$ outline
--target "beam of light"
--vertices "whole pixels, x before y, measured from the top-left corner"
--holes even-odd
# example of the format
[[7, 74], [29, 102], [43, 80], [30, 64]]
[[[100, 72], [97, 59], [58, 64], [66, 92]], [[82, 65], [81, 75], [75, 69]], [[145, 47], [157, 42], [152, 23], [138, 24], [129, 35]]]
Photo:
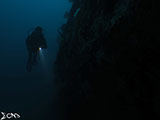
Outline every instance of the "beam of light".
[[40, 59], [43, 69], [48, 69], [46, 68], [47, 66], [47, 62], [46, 64], [45, 56], [42, 49], [40, 47], [39, 50]]
[[44, 49], [39, 49], [40, 62], [41, 62], [42, 67], [43, 71], [42, 71], [45, 76], [45, 78], [49, 80], [50, 78], [51, 80], [51, 73], [50, 68], [48, 64], [48, 62], [45, 55], [45, 51], [42, 50]]

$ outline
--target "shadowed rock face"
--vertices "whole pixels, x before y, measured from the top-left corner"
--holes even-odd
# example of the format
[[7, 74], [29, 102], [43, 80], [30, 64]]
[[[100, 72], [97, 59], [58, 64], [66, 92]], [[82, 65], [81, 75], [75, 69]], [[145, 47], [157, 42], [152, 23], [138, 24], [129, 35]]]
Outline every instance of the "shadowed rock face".
[[[61, 36], [60, 47], [55, 64], [55, 78], [57, 86], [59, 89], [57, 104], [58, 109], [57, 111], [63, 120], [77, 120], [94, 119], [98, 120], [105, 119], [112, 120], [116, 119], [137, 120], [141, 120], [147, 118], [154, 120], [156, 117], [159, 118], [160, 101], [159, 103], [160, 95], [159, 94], [160, 76], [159, 74], [160, 70], [159, 58], [160, 54], [159, 30], [157, 30], [158, 20], [158, 6], [155, 0], [150, 1], [144, 0], [73, 0], [73, 6], [69, 14], [67, 24], [62, 25], [61, 30], [62, 31]], [[74, 15], [77, 9], [79, 10], [75, 17]]]

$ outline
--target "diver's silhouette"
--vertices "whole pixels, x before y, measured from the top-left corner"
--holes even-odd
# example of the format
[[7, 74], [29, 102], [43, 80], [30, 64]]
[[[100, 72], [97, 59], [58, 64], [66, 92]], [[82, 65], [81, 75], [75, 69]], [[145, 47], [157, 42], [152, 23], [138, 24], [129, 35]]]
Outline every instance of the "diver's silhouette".
[[45, 49], [47, 48], [47, 44], [43, 34], [43, 30], [42, 28], [38, 26], [39, 27], [34, 28], [36, 29], [31, 33], [32, 34], [28, 36], [26, 40], [26, 44], [28, 51], [29, 55], [26, 68], [28, 72], [31, 72], [32, 68], [32, 66], [37, 64], [37, 56], [39, 52], [40, 49]]

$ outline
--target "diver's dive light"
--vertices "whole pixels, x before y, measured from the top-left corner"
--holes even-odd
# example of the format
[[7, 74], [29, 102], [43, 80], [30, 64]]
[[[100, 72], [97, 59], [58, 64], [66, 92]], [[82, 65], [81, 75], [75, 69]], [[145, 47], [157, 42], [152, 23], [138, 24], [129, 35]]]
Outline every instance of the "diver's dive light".
[[40, 51], [43, 49], [40, 47], [39, 50]]

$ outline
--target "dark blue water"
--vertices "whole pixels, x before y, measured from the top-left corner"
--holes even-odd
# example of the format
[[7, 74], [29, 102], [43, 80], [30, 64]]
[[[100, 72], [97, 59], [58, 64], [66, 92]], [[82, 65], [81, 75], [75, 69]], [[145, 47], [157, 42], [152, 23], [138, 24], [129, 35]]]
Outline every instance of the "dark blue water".
[[[30, 120], [34, 119], [43, 120], [50, 118], [53, 111], [52, 104], [54, 100], [54, 90], [55, 92], [52, 76], [52, 71], [53, 63], [55, 59], [58, 47], [56, 39], [57, 35], [58, 35], [57, 30], [61, 25], [66, 22], [64, 15], [66, 11], [70, 9], [71, 5], [67, 0], [0, 0], [0, 112], [16, 112], [21, 115], [21, 119], [26, 120]], [[39, 65], [33, 68], [32, 73], [27, 73], [25, 68], [27, 59], [27, 50], [25, 44], [25, 40], [30, 30], [37, 26], [38, 25], [43, 27], [45, 31], [44, 32], [48, 45], [48, 49], [45, 51], [41, 51], [44, 53], [39, 56]]]

